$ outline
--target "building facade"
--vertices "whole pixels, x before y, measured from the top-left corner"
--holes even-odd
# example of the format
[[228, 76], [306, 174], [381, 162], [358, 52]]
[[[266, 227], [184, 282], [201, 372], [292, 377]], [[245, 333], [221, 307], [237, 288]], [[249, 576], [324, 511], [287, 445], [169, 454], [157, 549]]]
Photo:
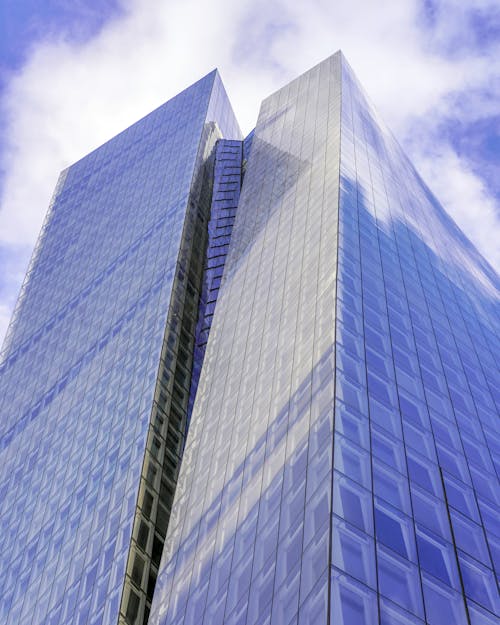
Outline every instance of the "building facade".
[[497, 277], [449, 219], [372, 110], [341, 54], [334, 55], [263, 101], [254, 135], [195, 405], [152, 610], [153, 625], [280, 624], [340, 625], [411, 624], [494, 624], [499, 606], [495, 573], [499, 573], [498, 472], [498, 380], [495, 376], [499, 337], [495, 334]]
[[448, 217], [370, 105], [340, 51], [265, 99], [254, 132], [243, 142], [218, 76], [214, 72], [63, 173], [10, 328], [0, 372], [0, 395], [3, 399], [0, 444], [0, 615], [7, 624], [138, 624], [147, 621], [155, 625], [410, 625], [494, 625], [499, 615], [500, 534], [498, 477], [500, 473], [498, 277]]
[[211, 198], [214, 145], [224, 135], [240, 138], [240, 132], [217, 71], [213, 72], [62, 173], [12, 320], [5, 344], [0, 372], [0, 623], [5, 624], [90, 624], [146, 621], [166, 531], [185, 436], [198, 306], [203, 286], [204, 255]]

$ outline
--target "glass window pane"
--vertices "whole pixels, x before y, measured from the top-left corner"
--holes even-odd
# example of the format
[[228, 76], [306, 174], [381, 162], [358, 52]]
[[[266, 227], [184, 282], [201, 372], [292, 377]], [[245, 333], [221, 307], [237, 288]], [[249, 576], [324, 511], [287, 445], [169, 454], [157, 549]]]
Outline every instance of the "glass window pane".
[[378, 621], [378, 616], [377, 597], [375, 593], [363, 584], [350, 577], [333, 569], [332, 576], [331, 623], [337, 625], [377, 625]]
[[376, 588], [375, 559], [374, 543], [373, 538], [362, 532], [355, 527], [335, 517], [332, 529], [332, 561], [333, 565], [364, 583], [372, 588]]

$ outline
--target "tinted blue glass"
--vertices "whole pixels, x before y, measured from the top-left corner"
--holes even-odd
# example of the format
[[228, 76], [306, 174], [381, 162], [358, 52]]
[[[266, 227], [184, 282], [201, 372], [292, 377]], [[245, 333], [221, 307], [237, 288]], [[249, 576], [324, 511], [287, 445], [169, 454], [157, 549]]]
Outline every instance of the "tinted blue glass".
[[446, 619], [458, 625], [468, 623], [466, 613], [464, 597], [461, 592], [454, 591], [446, 584], [441, 583], [434, 577], [424, 574], [423, 577], [423, 587], [426, 616], [427, 621], [431, 624], [440, 625], [443, 621], [444, 614]]
[[[338, 199], [339, 60], [337, 56], [264, 101], [253, 137], [211, 332], [206, 353], [183, 462], [183, 484], [171, 522], [171, 533], [152, 612], [153, 622], [185, 622], [184, 614], [196, 596], [195, 570], [201, 567], [211, 586], [224, 568], [229, 578], [227, 602], [221, 609], [220, 622], [256, 622], [317, 623], [327, 619], [330, 551], [331, 488], [335, 357], [334, 336], [336, 246], [330, 245], [337, 226], [337, 212], [329, 209]], [[339, 434], [339, 471], [355, 469], [354, 493], [360, 484], [369, 485], [369, 453], [349, 438]], [[345, 360], [353, 392], [344, 401], [355, 408], [360, 394], [359, 375], [363, 370], [354, 362]], [[365, 554], [349, 560], [358, 572], [374, 570], [373, 555]], [[216, 596], [209, 591], [202, 623], [214, 623]], [[276, 553], [276, 570], [265, 576], [269, 565], [262, 553]], [[226, 551], [231, 554], [229, 570], [220, 557]], [[277, 531], [267, 532], [267, 525], [279, 524]], [[264, 588], [251, 580], [265, 579]], [[248, 605], [247, 612], [238, 613], [239, 606]], [[367, 530], [374, 521], [366, 514]], [[249, 576], [240, 577], [240, 571], [250, 570]]]
[[198, 225], [207, 213], [207, 176], [213, 147], [222, 132], [240, 134], [217, 72], [212, 73], [63, 172], [60, 178], [9, 329], [0, 366], [0, 563], [0, 621], [5, 624], [44, 623], [118, 623], [119, 614], [140, 623], [149, 606], [171, 506], [186, 426], [186, 389], [189, 385], [190, 357], [177, 360], [192, 335], [192, 307], [196, 306], [199, 277], [197, 248], [203, 250], [205, 238]]
[[[241, 622], [291, 623], [300, 621], [326, 623], [321, 583], [327, 563], [322, 552], [328, 505], [332, 507], [329, 524], [331, 623], [383, 623], [437, 623], [443, 611], [460, 624], [466, 620], [464, 593], [492, 614], [488, 567], [498, 542], [493, 450], [498, 448], [494, 369], [497, 276], [450, 221], [371, 108], [345, 61], [337, 54], [265, 100], [255, 131], [220, 292], [194, 412], [194, 430], [186, 450], [185, 489], [177, 501], [177, 528], [172, 529], [153, 612], [156, 623], [183, 622], [182, 610], [195, 599], [194, 563], [203, 558], [207, 577], [233, 575], [252, 561], [252, 579], [269, 579], [261, 602], [253, 584], [243, 583]], [[463, 589], [455, 549], [473, 550], [484, 570], [464, 560], [470, 580]], [[216, 509], [218, 531], [213, 535], [203, 532], [204, 516]], [[213, 542], [233, 555], [231, 574]], [[242, 528], [255, 525], [254, 513], [260, 519], [241, 549]], [[265, 553], [278, 565], [266, 578]], [[322, 422], [331, 446], [315, 437]], [[226, 605], [220, 622], [233, 622]], [[209, 599], [203, 623], [213, 619]], [[482, 540], [483, 524], [490, 541]]]
[[500, 601], [497, 584], [492, 571], [486, 567], [482, 566], [479, 562], [470, 558], [464, 554], [460, 554], [459, 558], [465, 592], [466, 596], [496, 614], [498, 614], [500, 609]]
[[444, 558], [443, 553], [437, 544], [427, 539], [421, 535], [417, 535], [417, 543], [419, 556], [420, 566], [425, 570], [444, 582], [451, 585], [450, 578]]
[[408, 557], [406, 545], [403, 536], [401, 525], [396, 519], [388, 515], [378, 508], [375, 508], [375, 519], [377, 539], [384, 544], [405, 557]]
[[158, 578], [149, 621], [157, 625], [273, 624], [442, 624], [443, 615], [456, 625], [496, 623], [500, 548], [498, 477], [498, 277], [443, 211], [367, 101], [345, 59], [337, 53], [264, 100], [256, 127], [243, 143], [219, 77], [214, 73], [63, 173], [10, 330], [0, 376], [0, 389], [6, 410], [0, 426], [1, 473], [0, 562], [5, 563], [0, 614], [9, 623], [115, 623], [121, 610], [122, 622], [138, 625], [149, 609], [156, 574]]
[[208, 224], [208, 238], [205, 262], [203, 285], [199, 305], [199, 309], [196, 332], [196, 339], [189, 408], [189, 413], [191, 413], [205, 352], [226, 259], [238, 204], [243, 172], [243, 142], [229, 139], [222, 139], [217, 142], [213, 167], [213, 187], [210, 211], [210, 220]]
[[388, 599], [409, 611], [418, 617], [423, 618], [423, 605], [420, 585], [414, 582], [419, 578], [418, 568], [405, 559], [395, 555], [395, 554], [380, 547], [377, 552], [378, 564], [378, 574], [379, 592]]
[[[403, 465], [387, 443], [372, 435], [372, 461], [375, 495], [406, 514], [399, 519], [375, 507], [375, 524], [378, 541], [419, 565], [422, 570], [405, 565], [400, 559], [389, 566], [388, 553], [381, 551], [378, 559], [380, 592], [419, 615], [423, 588], [428, 622], [439, 622], [438, 613], [453, 612], [456, 622], [466, 622], [461, 585], [452, 541], [477, 545], [474, 552], [487, 567], [490, 560], [479, 532], [481, 522], [477, 505], [479, 495], [493, 504], [497, 488], [486, 449], [488, 445], [485, 428], [490, 421], [481, 406], [494, 404], [493, 388], [486, 373], [486, 361], [494, 367], [492, 355], [498, 347], [494, 321], [499, 307], [494, 294], [499, 282], [496, 275], [458, 231], [438, 205], [365, 100], [348, 67], [343, 74], [340, 219], [343, 226], [339, 255], [359, 260], [362, 298], [369, 405], [369, 420], [393, 433], [406, 457]], [[492, 610], [487, 571], [464, 563], [461, 568], [468, 568], [475, 599]], [[406, 553], [407, 544], [413, 544], [413, 531], [400, 521], [414, 517], [423, 525], [417, 536], [418, 560]], [[396, 389], [402, 432], [392, 414], [381, 418], [380, 406], [395, 406], [392, 390]], [[399, 583], [389, 584], [393, 572], [399, 571]], [[469, 524], [472, 532], [467, 539], [463, 534], [464, 524]], [[409, 477], [411, 498], [407, 498], [406, 473]], [[449, 525], [456, 515], [457, 533]], [[359, 245], [352, 244], [358, 236]]]
[[348, 481], [344, 481], [344, 484], [339, 486], [340, 496], [340, 500], [338, 508], [338, 513], [358, 527], [366, 531], [367, 529], [365, 522], [362, 499], [360, 498], [360, 494], [356, 493], [356, 485], [352, 484], [350, 488], [348, 485]]
[[332, 576], [331, 622], [340, 625], [349, 625], [353, 623], [358, 623], [364, 625], [374, 625], [378, 622], [377, 597], [374, 592], [354, 579], [333, 569]]
[[363, 533], [353, 526], [344, 522], [339, 519], [335, 519], [333, 525], [332, 564], [337, 568], [347, 573], [372, 588], [375, 588], [376, 584], [374, 544], [373, 538]]

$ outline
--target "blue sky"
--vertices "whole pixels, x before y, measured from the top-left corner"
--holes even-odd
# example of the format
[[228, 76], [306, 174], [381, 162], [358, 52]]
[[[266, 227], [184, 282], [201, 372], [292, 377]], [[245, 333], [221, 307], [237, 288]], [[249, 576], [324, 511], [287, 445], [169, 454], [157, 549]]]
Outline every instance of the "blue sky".
[[499, 0], [300, 0], [277, 1], [259, 0], [213, 0], [209, 3], [198, 0], [43, 0], [0, 0], [0, 342], [4, 333], [59, 171], [127, 126], [218, 65], [243, 131], [251, 130], [262, 98], [341, 47], [379, 112], [399, 139], [427, 182], [463, 230], [497, 270], [500, 264], [500, 17]]
[[7, 78], [10, 71], [22, 68], [34, 46], [41, 41], [64, 36], [76, 43], [83, 43], [94, 36], [109, 20], [118, 17], [122, 10], [117, 0], [101, 0], [97, 2], [57, 0], [4, 0], [0, 5], [0, 53], [2, 80]]

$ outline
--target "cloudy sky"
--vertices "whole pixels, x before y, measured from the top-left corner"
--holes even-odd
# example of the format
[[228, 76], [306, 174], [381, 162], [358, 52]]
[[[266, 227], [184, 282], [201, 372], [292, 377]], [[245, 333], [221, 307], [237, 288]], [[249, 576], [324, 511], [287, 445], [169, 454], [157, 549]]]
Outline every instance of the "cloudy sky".
[[498, 270], [500, 257], [500, 2], [496, 0], [84, 0], [0, 0], [0, 338], [1, 342], [59, 171], [93, 149], [214, 68], [218, 67], [244, 132], [253, 128], [261, 99], [341, 47], [378, 110], [399, 139], [428, 184], [475, 245]]

